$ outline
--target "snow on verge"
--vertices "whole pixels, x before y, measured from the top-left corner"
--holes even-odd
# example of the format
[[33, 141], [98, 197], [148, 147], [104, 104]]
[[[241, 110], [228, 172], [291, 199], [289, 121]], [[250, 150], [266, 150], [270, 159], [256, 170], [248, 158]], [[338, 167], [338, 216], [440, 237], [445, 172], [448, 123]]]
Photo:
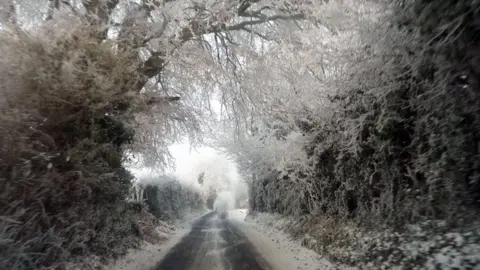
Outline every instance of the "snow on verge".
[[[229, 220], [246, 235], [249, 240], [258, 250], [262, 255], [272, 266], [276, 270], [326, 270], [335, 269], [333, 265], [313, 251], [301, 246], [299, 242], [293, 240], [286, 234], [276, 229], [268, 222], [252, 222], [244, 220], [247, 210], [245, 209], [237, 209], [229, 211]], [[281, 220], [273, 218], [272, 222]]]
[[153, 268], [186, 234], [190, 232], [193, 224], [195, 222], [206, 213], [193, 213], [185, 216], [183, 219], [176, 222], [172, 225], [170, 225], [164, 222], [160, 222], [160, 224], [156, 229], [162, 240], [156, 244], [152, 244], [145, 241], [139, 249], [133, 249], [128, 252], [127, 255], [104, 267], [105, 270], [149, 270]]
[[443, 269], [454, 269], [458, 270], [469, 269], [480, 270], [480, 224], [463, 225], [459, 228], [448, 227], [446, 221], [424, 221], [408, 226], [403, 232], [398, 232], [391, 229], [375, 230], [357, 227], [352, 224], [343, 223], [329, 224], [321, 219], [307, 218], [302, 221], [289, 219], [280, 215], [264, 213], [257, 213], [252, 217], [248, 217], [248, 222], [257, 228], [266, 228], [262, 231], [267, 234], [273, 231], [283, 231], [294, 234], [301, 244], [321, 254], [334, 263], [337, 269], [346, 269], [345, 263], [361, 269], [424, 269], [430, 270]]

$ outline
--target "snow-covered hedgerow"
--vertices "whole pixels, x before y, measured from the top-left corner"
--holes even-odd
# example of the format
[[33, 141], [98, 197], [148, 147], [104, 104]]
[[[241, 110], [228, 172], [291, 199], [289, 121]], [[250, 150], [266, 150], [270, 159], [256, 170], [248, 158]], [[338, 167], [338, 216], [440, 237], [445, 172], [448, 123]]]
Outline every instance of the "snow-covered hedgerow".
[[204, 199], [201, 195], [201, 191], [191, 186], [187, 186], [174, 177], [168, 176], [163, 176], [155, 181], [150, 181], [150, 183], [145, 186], [143, 194], [145, 203], [148, 207], [150, 212], [156, 217], [162, 220], [172, 220], [180, 218], [189, 213], [203, 210], [206, 207]]
[[[251, 138], [260, 144], [252, 153], [242, 152], [248, 159], [254, 161], [266, 156], [265, 166], [251, 166], [251, 204], [254, 210], [309, 217], [290, 229], [310, 234], [306, 242], [320, 252], [344, 263], [363, 265], [368, 269], [390, 268], [397, 264], [405, 269], [455, 267], [470, 269], [480, 264], [474, 254], [478, 251], [478, 226], [470, 226], [478, 221], [480, 187], [478, 179], [479, 165], [480, 103], [480, 81], [479, 20], [480, 4], [476, 1], [432, 1], [412, 0], [389, 2], [381, 19], [358, 30], [358, 38], [352, 47], [346, 49], [337, 57], [348, 60], [348, 64], [335, 70], [328, 70], [318, 80], [329, 82], [336, 91], [326, 92], [321, 88], [306, 99], [288, 92], [290, 98], [286, 102], [303, 100], [305, 111], [292, 110], [292, 103], [275, 109], [275, 122], [265, 114], [259, 114], [267, 120]], [[300, 142], [307, 157], [285, 149]], [[307, 105], [316, 98], [325, 102], [311, 108]], [[302, 85], [297, 82], [291, 90], [302, 92]], [[289, 135], [299, 133], [303, 135], [293, 140]], [[418, 236], [411, 229], [420, 227]], [[440, 222], [424, 222], [424, 220], [440, 220]], [[337, 76], [328, 77], [329, 71]]]
[[75, 257], [92, 254], [104, 257], [118, 256], [125, 253], [127, 248], [136, 246], [140, 240], [135, 223], [138, 219], [153, 224], [153, 217], [142, 208], [125, 201], [132, 177], [122, 165], [125, 147], [133, 141], [134, 131], [129, 126], [132, 122], [133, 112], [147, 109], [139, 93], [131, 91], [138, 79], [131, 71], [132, 62], [130, 53], [114, 53], [109, 42], [99, 43], [91, 29], [80, 21], [71, 21], [72, 28], [51, 32], [44, 29], [34, 34], [12, 27], [0, 30], [0, 111], [0, 238], [0, 269], [39, 269], [43, 267], [62, 269], [67, 261]]
[[[309, 96], [302, 114], [289, 115], [290, 107], [281, 107], [286, 113], [277, 113], [273, 121], [263, 124], [251, 140], [260, 143], [251, 154], [242, 150], [247, 158], [256, 162], [256, 156], [264, 157], [266, 161], [250, 166], [255, 178], [252, 183], [253, 207], [260, 211], [274, 211], [282, 213], [325, 215], [338, 218], [352, 218], [373, 224], [383, 223], [398, 226], [426, 217], [447, 219], [453, 223], [460, 218], [475, 219], [479, 201], [478, 164], [479, 147], [477, 135], [480, 131], [479, 92], [479, 53], [474, 44], [478, 44], [478, 3], [474, 1], [429, 1], [413, 0], [390, 3], [382, 18], [358, 30], [355, 46], [344, 49], [348, 65], [337, 69], [337, 75], [323, 78], [337, 89], [336, 93], [319, 91], [317, 98], [326, 100], [312, 109], [306, 106], [315, 96]], [[288, 149], [295, 144], [301, 144], [304, 155]], [[292, 199], [286, 203], [274, 198]], [[295, 134], [302, 135], [292, 139]]]

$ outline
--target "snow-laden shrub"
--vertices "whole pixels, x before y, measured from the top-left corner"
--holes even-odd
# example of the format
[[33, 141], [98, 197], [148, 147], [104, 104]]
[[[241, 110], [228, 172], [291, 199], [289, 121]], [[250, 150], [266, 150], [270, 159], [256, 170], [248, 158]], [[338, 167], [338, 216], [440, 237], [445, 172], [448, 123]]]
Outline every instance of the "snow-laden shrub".
[[150, 211], [154, 216], [162, 220], [171, 220], [183, 217], [186, 214], [192, 212], [201, 210], [205, 208], [205, 202], [199, 190], [193, 187], [184, 185], [173, 177], [164, 176], [156, 181], [151, 181], [151, 183], [146, 185], [144, 193], [144, 200]]
[[[262, 144], [253, 155], [247, 153], [246, 157], [269, 157], [274, 153], [281, 156], [283, 160], [268, 158], [267, 167], [252, 166], [256, 179], [252, 184], [253, 207], [261, 211], [278, 211], [273, 199], [277, 197], [289, 201], [286, 210], [282, 209], [280, 213], [325, 215], [340, 218], [356, 217], [363, 221], [375, 223], [379, 221], [399, 226], [424, 217], [445, 218], [454, 223], [457, 216], [467, 217], [471, 211], [478, 208], [479, 195], [478, 174], [478, 142], [476, 134], [480, 132], [479, 96], [478, 91], [480, 76], [478, 42], [478, 3], [474, 1], [429, 1], [413, 0], [391, 4], [383, 19], [359, 29], [355, 45], [345, 50], [347, 62], [330, 80], [337, 93], [331, 94], [319, 91], [318, 98], [328, 99], [316, 109], [306, 109], [302, 115], [292, 117], [286, 113], [277, 117], [284, 131], [280, 137], [270, 136], [262, 130], [255, 135]], [[285, 138], [294, 133], [305, 135], [295, 141], [301, 143], [307, 157], [298, 162], [298, 155], [283, 149], [293, 142]], [[281, 130], [271, 125], [268, 129], [276, 132]], [[292, 197], [299, 203], [291, 203], [288, 197]], [[288, 107], [280, 107], [288, 112]]]
[[309, 206], [305, 204], [308, 194], [304, 192], [309, 184], [306, 180], [310, 166], [307, 155], [303, 148], [308, 139], [300, 133], [288, 131], [289, 128], [273, 123], [276, 129], [263, 131], [248, 138], [241, 144], [237, 146], [226, 146], [227, 150], [235, 157], [239, 164], [239, 169], [247, 181], [250, 207], [256, 211], [273, 212], [287, 214], [301, 214], [308, 211]]
[[[316, 176], [321, 206], [325, 205], [324, 212], [337, 215], [356, 214], [374, 215], [389, 222], [403, 222], [425, 216], [449, 218], [461, 213], [462, 207], [475, 207], [478, 203], [477, 166], [475, 162], [478, 150], [475, 134], [480, 131], [478, 105], [478, 83], [480, 79], [476, 62], [479, 56], [478, 50], [470, 45], [477, 42], [478, 21], [474, 15], [478, 10], [472, 1], [461, 2], [439, 1], [427, 4], [423, 1], [410, 1], [402, 7], [397, 7], [398, 14], [384, 31], [383, 38], [371, 50], [372, 57], [360, 56], [351, 80], [346, 80], [344, 84], [347, 91], [333, 98], [343, 109], [334, 115], [331, 123], [316, 125], [308, 132], [315, 135], [310, 154], [316, 157]], [[439, 14], [443, 14], [441, 23], [436, 22]]]
[[[365, 269], [476, 269], [480, 263], [478, 256], [479, 156], [480, 113], [479, 109], [480, 55], [479, 45], [480, 5], [479, 1], [434, 1], [411, 0], [389, 2], [381, 18], [348, 30], [358, 33], [346, 49], [341, 41], [327, 50], [308, 54], [308, 60], [302, 57], [305, 52], [304, 43], [294, 47], [296, 60], [294, 68], [283, 63], [285, 81], [278, 75], [273, 79], [258, 79], [263, 95], [258, 97], [260, 105], [267, 103], [267, 112], [255, 111], [257, 119], [251, 123], [251, 132], [243, 145], [232, 149], [250, 178], [250, 200], [253, 210], [298, 215], [284, 229], [303, 240], [304, 245], [341, 264], [348, 264]], [[290, 149], [298, 143], [307, 158]], [[316, 84], [311, 82], [314, 75], [318, 77]], [[289, 134], [303, 134], [292, 139]], [[272, 64], [266, 71], [276, 70]], [[381, 5], [386, 1], [371, 1]], [[339, 65], [330, 65], [335, 59]]]
[[133, 141], [134, 132], [131, 126], [135, 113], [147, 108], [136, 87], [139, 78], [131, 68], [137, 64], [129, 51], [115, 52], [110, 42], [100, 42], [90, 27], [79, 21], [69, 21], [71, 27], [53, 30], [48, 27], [39, 29], [35, 34], [24, 32], [20, 29], [4, 27], [0, 32], [0, 153], [0, 269], [38, 269], [42, 267], [61, 269], [71, 257], [93, 254], [103, 257], [119, 256], [140, 242], [133, 225], [136, 220], [145, 218], [152, 221], [146, 212], [125, 202], [132, 176], [122, 165], [125, 147]]

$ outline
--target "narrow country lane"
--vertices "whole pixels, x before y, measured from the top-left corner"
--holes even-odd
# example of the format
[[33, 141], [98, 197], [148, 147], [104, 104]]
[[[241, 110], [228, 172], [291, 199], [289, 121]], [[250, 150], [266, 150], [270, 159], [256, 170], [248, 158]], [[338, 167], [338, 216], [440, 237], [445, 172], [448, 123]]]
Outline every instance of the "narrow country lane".
[[268, 270], [273, 269], [260, 254], [255, 247], [242, 232], [232, 222], [227, 219], [221, 219], [213, 212], [205, 215], [193, 225], [191, 232], [184, 237], [178, 244], [173, 247], [170, 251], [158, 264], [154, 270], [224, 270]]

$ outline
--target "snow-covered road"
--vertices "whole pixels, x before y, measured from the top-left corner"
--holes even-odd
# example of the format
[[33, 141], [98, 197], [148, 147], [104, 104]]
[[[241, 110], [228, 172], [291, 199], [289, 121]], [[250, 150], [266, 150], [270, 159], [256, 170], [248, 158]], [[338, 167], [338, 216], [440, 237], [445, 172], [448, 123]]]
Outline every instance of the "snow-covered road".
[[304, 248], [287, 237], [280, 232], [267, 231], [243, 220], [247, 210], [239, 209], [229, 211], [228, 219], [222, 219], [213, 212], [208, 213], [190, 223], [189, 227], [182, 230], [171, 236], [171, 240], [159, 246], [150, 246], [147, 250], [133, 253], [128, 256], [128, 260], [121, 261], [108, 269], [135, 270], [251, 270], [328, 270], [333, 268], [329, 263], [310, 250]]
[[192, 230], [176, 244], [154, 268], [156, 270], [179, 270], [183, 269], [210, 270], [272, 270], [317, 269], [328, 269], [325, 264], [303, 254], [304, 258], [299, 259], [298, 253], [294, 254], [294, 249], [286, 249], [292, 245], [281, 245], [279, 241], [269, 238], [252, 228], [251, 224], [244, 223], [245, 210], [230, 210], [228, 219], [222, 219], [212, 212], [202, 217], [192, 226]]
[[157, 270], [191, 269], [206, 270], [226, 269], [239, 270], [265, 270], [272, 269], [269, 265], [256, 250], [245, 235], [227, 219], [219, 219], [215, 213], [211, 212], [203, 217], [195, 223], [191, 231], [176, 245], [171, 250], [155, 268]]

